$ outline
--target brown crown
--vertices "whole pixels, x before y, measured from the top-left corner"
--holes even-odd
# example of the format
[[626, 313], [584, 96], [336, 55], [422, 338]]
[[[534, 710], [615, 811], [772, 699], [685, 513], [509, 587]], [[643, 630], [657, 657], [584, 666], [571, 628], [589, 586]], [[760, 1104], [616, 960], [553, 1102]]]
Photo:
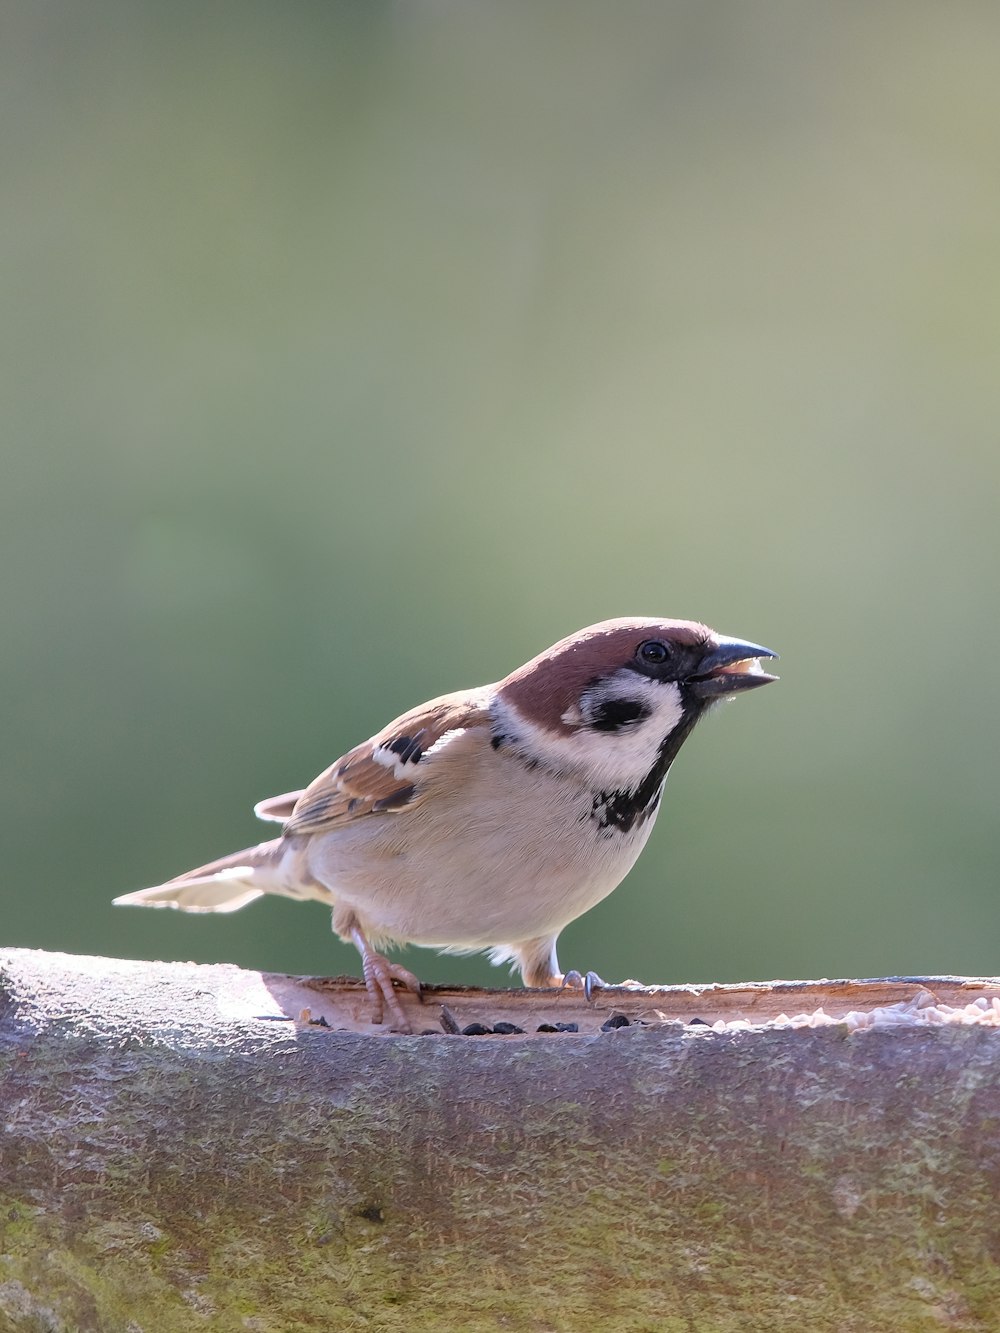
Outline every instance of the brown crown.
[[563, 715], [577, 704], [588, 686], [596, 679], [608, 675], [627, 664], [633, 657], [640, 643], [649, 638], [662, 638], [682, 646], [709, 646], [715, 642], [715, 633], [704, 624], [691, 621], [636, 617], [609, 620], [585, 628], [558, 642], [510, 674], [500, 685], [500, 693], [526, 718], [552, 732], [567, 732], [573, 729], [563, 721]]

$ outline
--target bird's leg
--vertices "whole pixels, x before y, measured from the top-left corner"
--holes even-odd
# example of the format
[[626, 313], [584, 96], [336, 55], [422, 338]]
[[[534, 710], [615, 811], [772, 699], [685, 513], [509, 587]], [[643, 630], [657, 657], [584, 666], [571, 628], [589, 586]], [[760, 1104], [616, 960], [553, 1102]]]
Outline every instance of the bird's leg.
[[372, 1024], [382, 1024], [386, 1005], [389, 1010], [394, 1030], [410, 1034], [412, 1028], [395, 993], [393, 982], [398, 981], [420, 998], [421, 994], [421, 983], [410, 971], [373, 950], [361, 928], [355, 923], [349, 927], [350, 937], [361, 955], [365, 984], [372, 1002]]
[[540, 937], [510, 947], [509, 956], [516, 960], [521, 972], [523, 984], [530, 988], [557, 988], [563, 984], [563, 979], [558, 962], [555, 937]]

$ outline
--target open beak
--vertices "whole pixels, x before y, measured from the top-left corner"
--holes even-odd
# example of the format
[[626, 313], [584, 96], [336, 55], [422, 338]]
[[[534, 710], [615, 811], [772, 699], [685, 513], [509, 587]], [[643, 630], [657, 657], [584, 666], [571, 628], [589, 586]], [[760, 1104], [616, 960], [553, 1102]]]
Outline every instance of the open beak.
[[717, 699], [776, 680], [777, 676], [764, 672], [761, 666], [761, 658], [776, 659], [778, 655], [765, 647], [738, 639], [720, 638], [718, 644], [703, 656], [696, 671], [687, 680], [688, 689], [698, 698], [705, 700]]

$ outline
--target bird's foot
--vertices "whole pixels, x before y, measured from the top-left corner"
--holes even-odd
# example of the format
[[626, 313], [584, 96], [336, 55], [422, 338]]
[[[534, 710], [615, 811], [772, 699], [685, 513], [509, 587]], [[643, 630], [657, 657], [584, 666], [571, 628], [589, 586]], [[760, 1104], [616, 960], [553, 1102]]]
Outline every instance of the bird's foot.
[[640, 990], [645, 989], [644, 984], [633, 979], [628, 979], [620, 983], [607, 983], [595, 972], [591, 970], [584, 974], [574, 969], [569, 971], [563, 976], [560, 986], [583, 989], [585, 998], [588, 1002], [592, 1000], [594, 992], [603, 989], [611, 989], [616, 990], [627, 989]]
[[412, 1032], [412, 1027], [404, 1012], [393, 983], [399, 982], [420, 999], [422, 995], [421, 982], [412, 972], [373, 950], [360, 930], [356, 928], [351, 933], [355, 944], [361, 954], [365, 984], [372, 1002], [372, 1024], [381, 1024], [384, 1019], [386, 1006], [390, 1013], [392, 1030], [408, 1034]]
[[387, 1006], [390, 1014], [392, 1030], [404, 1033], [412, 1033], [412, 1027], [404, 1012], [393, 983], [397, 981], [420, 999], [422, 995], [421, 984], [418, 978], [407, 969], [377, 953], [370, 953], [362, 959], [365, 983], [372, 1002], [372, 1024], [382, 1024]]
[[561, 986], [571, 988], [582, 989], [587, 1002], [591, 1001], [595, 990], [607, 988], [608, 984], [595, 972], [591, 970], [584, 974], [575, 969], [571, 969], [562, 978]]

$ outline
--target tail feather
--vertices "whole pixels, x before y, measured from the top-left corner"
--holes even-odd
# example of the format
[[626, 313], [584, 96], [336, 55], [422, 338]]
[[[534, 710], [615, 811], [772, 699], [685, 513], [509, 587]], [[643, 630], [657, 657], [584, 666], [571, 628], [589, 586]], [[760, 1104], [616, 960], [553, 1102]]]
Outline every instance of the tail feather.
[[283, 851], [280, 838], [220, 859], [185, 873], [163, 884], [123, 895], [113, 899], [115, 905], [136, 905], [161, 908], [172, 908], [190, 912], [235, 912], [268, 892], [295, 897], [309, 896], [282, 875]]
[[237, 871], [261, 875], [269, 871], [273, 874], [278, 871], [282, 858], [282, 839], [279, 837], [250, 848], [217, 859], [179, 875], [166, 882], [162, 887], [169, 887], [193, 880], [203, 880], [223, 873], [228, 874]]

